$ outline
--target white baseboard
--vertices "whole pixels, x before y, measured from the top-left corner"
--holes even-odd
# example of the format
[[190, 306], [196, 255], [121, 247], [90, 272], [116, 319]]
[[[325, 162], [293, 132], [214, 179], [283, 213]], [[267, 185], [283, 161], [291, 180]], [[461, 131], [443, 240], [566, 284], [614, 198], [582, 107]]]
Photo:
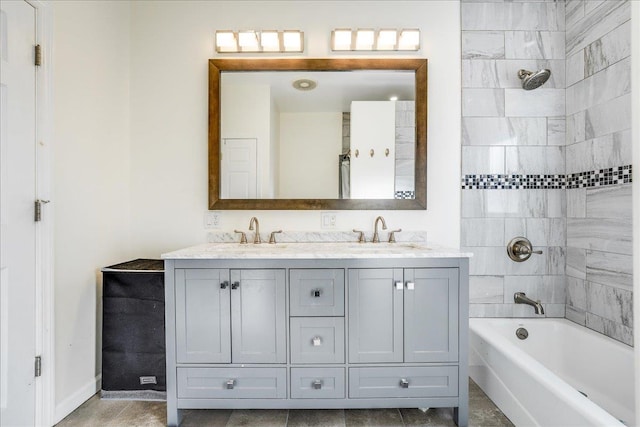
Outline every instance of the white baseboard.
[[101, 389], [101, 373], [58, 404], [56, 404], [54, 418], [54, 425], [58, 423]]

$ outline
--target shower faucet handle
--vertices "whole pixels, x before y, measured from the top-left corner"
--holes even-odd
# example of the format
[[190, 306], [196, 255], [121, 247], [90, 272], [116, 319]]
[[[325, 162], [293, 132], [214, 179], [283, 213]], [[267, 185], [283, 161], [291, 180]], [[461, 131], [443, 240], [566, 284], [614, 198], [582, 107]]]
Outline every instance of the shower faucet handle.
[[507, 246], [507, 251], [509, 258], [516, 262], [521, 262], [525, 261], [530, 258], [531, 254], [543, 254], [542, 250], [533, 250], [532, 244], [527, 238], [523, 237], [517, 237], [512, 239]]

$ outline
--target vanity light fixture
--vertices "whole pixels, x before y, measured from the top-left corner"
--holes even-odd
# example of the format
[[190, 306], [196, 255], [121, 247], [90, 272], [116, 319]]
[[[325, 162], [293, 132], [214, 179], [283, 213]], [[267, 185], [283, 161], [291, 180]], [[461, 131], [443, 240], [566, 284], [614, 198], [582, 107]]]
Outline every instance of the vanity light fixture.
[[334, 29], [331, 34], [331, 49], [334, 51], [416, 51], [420, 49], [420, 29], [359, 29], [355, 30], [349, 29]]
[[304, 32], [297, 30], [287, 30], [283, 31], [271, 30], [244, 30], [240, 31], [226, 30], [217, 30], [215, 34], [215, 42], [216, 52], [221, 53], [242, 53], [247, 52], [251, 53], [272, 52], [303, 52], [304, 48]]

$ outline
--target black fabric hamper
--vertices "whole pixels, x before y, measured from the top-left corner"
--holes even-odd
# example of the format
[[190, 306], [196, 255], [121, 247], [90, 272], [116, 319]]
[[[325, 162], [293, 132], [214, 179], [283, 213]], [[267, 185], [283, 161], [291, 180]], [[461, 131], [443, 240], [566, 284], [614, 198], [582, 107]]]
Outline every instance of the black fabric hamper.
[[164, 264], [163, 260], [138, 259], [103, 268], [103, 322], [102, 345], [102, 395], [108, 397], [150, 397], [140, 393], [125, 393], [121, 395], [115, 392], [131, 392], [135, 391], [160, 392], [166, 391], [164, 282]]

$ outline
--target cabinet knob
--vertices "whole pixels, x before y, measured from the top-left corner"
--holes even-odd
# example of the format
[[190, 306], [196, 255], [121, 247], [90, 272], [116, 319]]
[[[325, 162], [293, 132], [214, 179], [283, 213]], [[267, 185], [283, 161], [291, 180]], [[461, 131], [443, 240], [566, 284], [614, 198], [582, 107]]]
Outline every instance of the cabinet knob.
[[403, 378], [400, 381], [400, 387], [403, 388], [409, 388], [409, 381], [407, 379]]
[[413, 282], [407, 282], [406, 285], [407, 289], [410, 290], [414, 290], [415, 286], [415, 283]]
[[403, 283], [399, 281], [395, 282], [395, 288], [398, 290], [402, 290], [403, 288]]
[[225, 289], [229, 286], [229, 282], [227, 281], [225, 281], [221, 283], [220, 286], [221, 289]]
[[240, 284], [237, 280], [235, 283], [234, 281], [231, 287], [233, 289], [237, 289], [240, 285]]
[[321, 289], [314, 289], [312, 292], [312, 296], [316, 298], [320, 297], [321, 295]]
[[312, 341], [313, 346], [320, 346], [322, 345], [322, 341], [321, 337], [317, 336], [313, 338]]
[[318, 390], [322, 388], [322, 381], [320, 380], [315, 380], [312, 385], [314, 390], [315, 389]]
[[231, 379], [226, 381], [226, 389], [234, 389], [234, 388], [236, 384], [236, 380], [235, 379]]

